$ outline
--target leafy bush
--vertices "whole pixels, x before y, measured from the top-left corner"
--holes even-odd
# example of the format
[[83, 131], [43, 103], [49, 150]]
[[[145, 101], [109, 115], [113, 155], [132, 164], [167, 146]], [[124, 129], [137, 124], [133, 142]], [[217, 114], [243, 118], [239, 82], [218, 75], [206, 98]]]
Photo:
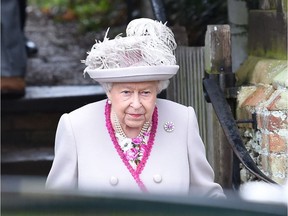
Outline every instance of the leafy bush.
[[[29, 4], [38, 7], [43, 13], [48, 15], [57, 21], [68, 21], [77, 20], [80, 24], [81, 29], [85, 31], [96, 30], [103, 27], [112, 26], [120, 22], [125, 22], [126, 19], [123, 20], [122, 15], [125, 11], [125, 0], [62, 0], [29, 0]], [[120, 4], [123, 7], [119, 7]], [[115, 13], [116, 10], [119, 13]]]

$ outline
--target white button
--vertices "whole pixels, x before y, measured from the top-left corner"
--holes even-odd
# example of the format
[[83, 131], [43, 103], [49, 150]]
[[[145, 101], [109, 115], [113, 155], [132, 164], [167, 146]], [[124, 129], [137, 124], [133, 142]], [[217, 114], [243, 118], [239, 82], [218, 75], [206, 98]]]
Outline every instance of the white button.
[[113, 176], [110, 178], [110, 183], [112, 186], [116, 186], [118, 183], [118, 178]]
[[157, 183], [161, 183], [162, 179], [161, 175], [157, 174], [156, 173], [153, 177], [154, 182]]

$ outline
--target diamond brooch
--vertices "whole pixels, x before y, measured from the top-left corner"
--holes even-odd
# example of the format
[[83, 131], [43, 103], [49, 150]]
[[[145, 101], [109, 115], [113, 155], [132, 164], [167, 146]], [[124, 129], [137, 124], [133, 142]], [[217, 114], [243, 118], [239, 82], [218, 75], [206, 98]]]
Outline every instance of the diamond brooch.
[[167, 132], [172, 132], [175, 128], [174, 123], [172, 122], [166, 122], [164, 125], [164, 130]]

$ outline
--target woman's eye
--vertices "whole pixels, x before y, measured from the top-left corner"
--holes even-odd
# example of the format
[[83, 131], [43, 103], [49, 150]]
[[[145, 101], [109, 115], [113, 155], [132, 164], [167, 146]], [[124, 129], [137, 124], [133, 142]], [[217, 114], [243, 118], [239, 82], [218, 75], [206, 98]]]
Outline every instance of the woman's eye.
[[125, 90], [121, 92], [122, 94], [127, 95], [131, 93], [129, 92], [131, 91]]
[[151, 92], [149, 91], [142, 91], [141, 94], [145, 96], [149, 95]]

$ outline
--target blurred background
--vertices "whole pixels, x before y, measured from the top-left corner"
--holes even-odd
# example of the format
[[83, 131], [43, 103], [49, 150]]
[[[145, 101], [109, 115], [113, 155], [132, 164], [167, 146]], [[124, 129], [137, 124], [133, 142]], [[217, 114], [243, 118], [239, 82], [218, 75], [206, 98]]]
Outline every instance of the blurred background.
[[[145, 17], [155, 18], [149, 1], [125, 0], [43, 0], [29, 0], [26, 9], [27, 13], [26, 34], [39, 48], [38, 56], [31, 58], [28, 63], [27, 78], [27, 85], [34, 85], [85, 84], [90, 84], [92, 80], [79, 78], [85, 65], [79, 64], [80, 60], [85, 59], [86, 53], [91, 47], [95, 40], [102, 40], [107, 28], [111, 26], [109, 36], [112, 38], [121, 32], [125, 33], [125, 25], [134, 18]], [[227, 2], [218, 0], [198, 0], [194, 1], [184, 0], [164, 0], [165, 12], [169, 26], [179, 25], [184, 27], [187, 33], [188, 43], [189, 46], [203, 46], [204, 42], [206, 27], [209, 24], [220, 24], [227, 23]], [[64, 64], [57, 64], [60, 62]]]

